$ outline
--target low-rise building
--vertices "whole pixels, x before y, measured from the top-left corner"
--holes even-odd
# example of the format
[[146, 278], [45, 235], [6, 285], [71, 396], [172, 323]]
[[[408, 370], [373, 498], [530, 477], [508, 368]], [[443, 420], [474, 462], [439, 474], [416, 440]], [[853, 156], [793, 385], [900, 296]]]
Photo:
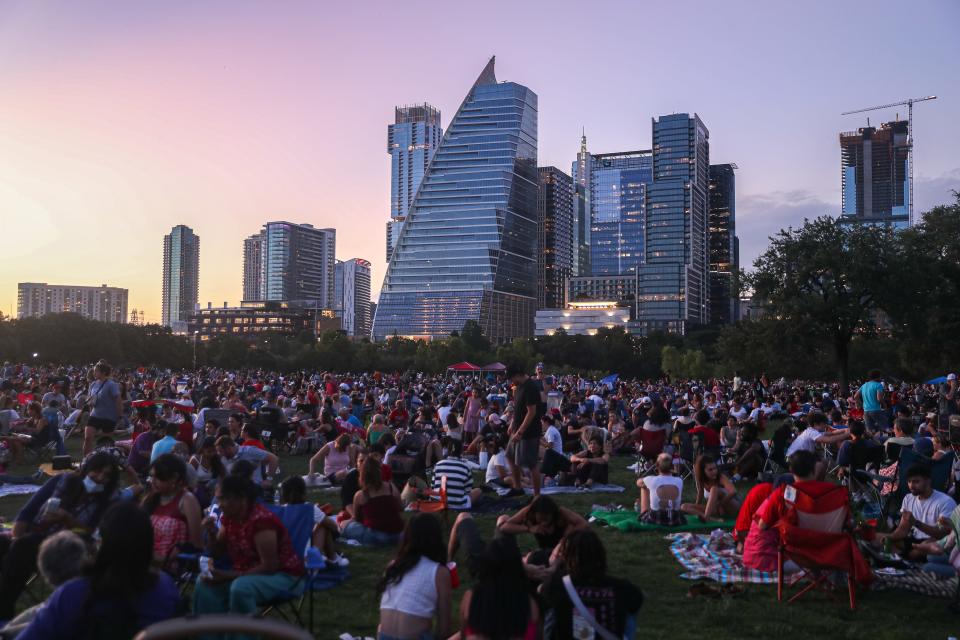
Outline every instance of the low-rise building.
[[188, 324], [189, 335], [197, 335], [202, 342], [218, 336], [233, 336], [253, 341], [267, 332], [295, 336], [304, 331], [311, 331], [318, 335], [327, 330], [340, 330], [341, 325], [333, 310], [322, 308], [309, 301], [244, 301], [237, 307], [211, 307], [201, 309], [190, 317]]
[[536, 311], [535, 320], [535, 336], [548, 336], [562, 330], [569, 335], [596, 335], [599, 329], [619, 327], [630, 333], [631, 310], [613, 301], [580, 301], [569, 303], [565, 309], [544, 309]]

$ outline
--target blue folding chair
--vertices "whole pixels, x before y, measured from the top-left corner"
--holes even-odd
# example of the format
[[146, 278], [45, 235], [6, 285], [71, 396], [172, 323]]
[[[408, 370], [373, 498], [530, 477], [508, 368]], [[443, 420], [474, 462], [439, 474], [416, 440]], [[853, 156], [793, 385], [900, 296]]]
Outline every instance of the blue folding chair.
[[[314, 506], [310, 503], [302, 504], [274, 505], [264, 505], [279, 518], [289, 534], [294, 552], [302, 556], [311, 545], [314, 525]], [[291, 622], [291, 617], [298, 625], [303, 626], [300, 613], [304, 599], [308, 590], [310, 573], [309, 568], [307, 573], [299, 579], [289, 590], [285, 590], [265, 603], [259, 617], [264, 617], [272, 612], [276, 613], [287, 622]]]

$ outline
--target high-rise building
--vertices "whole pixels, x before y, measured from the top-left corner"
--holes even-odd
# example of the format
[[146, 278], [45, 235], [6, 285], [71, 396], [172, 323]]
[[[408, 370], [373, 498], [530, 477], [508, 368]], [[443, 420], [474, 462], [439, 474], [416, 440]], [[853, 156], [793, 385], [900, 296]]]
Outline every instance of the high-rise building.
[[243, 290], [242, 301], [259, 301], [264, 299], [265, 295], [262, 287], [263, 283], [262, 273], [263, 269], [263, 233], [258, 233], [244, 239], [243, 264]]
[[575, 254], [574, 245], [574, 202], [573, 183], [572, 178], [555, 167], [539, 167], [539, 184], [537, 210], [537, 282], [538, 308], [561, 308], [564, 303], [566, 282], [573, 274]]
[[189, 317], [197, 309], [199, 272], [199, 237], [186, 225], [176, 225], [164, 239], [162, 295], [162, 324], [169, 327], [176, 333], [185, 333], [187, 328], [186, 323]]
[[739, 293], [735, 289], [739, 265], [739, 243], [736, 235], [735, 214], [735, 164], [710, 165], [709, 196], [710, 209], [709, 214], [710, 311], [710, 322], [716, 325], [729, 324], [739, 320]]
[[439, 110], [426, 103], [418, 105], [395, 107], [395, 123], [388, 126], [388, 152], [391, 156], [391, 219], [387, 224], [387, 240], [386, 255], [388, 262], [396, 242], [420, 184], [427, 171], [431, 159], [442, 138], [441, 118]]
[[446, 131], [413, 202], [388, 266], [374, 321], [374, 338], [381, 340], [395, 334], [429, 339], [449, 336], [452, 331], [460, 331], [468, 320], [477, 321], [485, 334], [495, 343], [532, 334], [536, 303], [537, 95], [529, 89], [513, 82], [497, 82], [492, 58], [470, 89]]
[[587, 149], [585, 131], [581, 138], [581, 146], [576, 160], [572, 165], [571, 174], [574, 186], [574, 214], [575, 218], [574, 227], [574, 276], [587, 276], [591, 274], [590, 253], [591, 240], [590, 236], [591, 222], [591, 212], [589, 191], [590, 179], [589, 171], [591, 164], [590, 155]]
[[595, 275], [618, 275], [636, 273], [644, 259], [645, 209], [646, 188], [652, 177], [652, 155], [650, 151], [630, 151], [626, 152], [599, 154], [590, 154], [587, 166], [588, 199], [590, 207], [590, 274]]
[[17, 319], [41, 317], [48, 314], [63, 313], [76, 313], [88, 319], [108, 322], [127, 323], [128, 289], [110, 287], [105, 284], [100, 286], [52, 285], [45, 283], [18, 283]]
[[910, 196], [909, 182], [910, 170], [909, 164], [910, 146], [907, 121], [895, 121], [882, 124], [879, 130], [873, 127], [860, 128], [855, 132], [840, 133], [842, 179], [842, 212], [844, 221], [904, 228], [909, 226]]
[[646, 331], [660, 330], [684, 334], [690, 326], [709, 323], [710, 317], [710, 303], [708, 240], [709, 190], [709, 132], [698, 116], [682, 113], [663, 116], [653, 120], [653, 179], [646, 189], [645, 241], [643, 263], [640, 273], [638, 319]]
[[371, 286], [371, 263], [358, 257], [344, 261], [337, 261], [335, 269], [335, 299], [334, 308], [340, 316], [342, 321], [342, 328], [348, 336], [361, 338], [369, 337], [371, 328], [370, 304]]
[[[285, 301], [312, 301], [318, 308], [333, 309], [335, 292], [335, 255], [336, 231], [330, 228], [319, 229], [307, 224], [295, 224], [283, 221], [266, 223], [259, 234], [252, 236], [245, 241], [244, 284], [244, 296], [257, 292], [256, 300]], [[257, 260], [259, 260], [259, 277], [254, 281]]]

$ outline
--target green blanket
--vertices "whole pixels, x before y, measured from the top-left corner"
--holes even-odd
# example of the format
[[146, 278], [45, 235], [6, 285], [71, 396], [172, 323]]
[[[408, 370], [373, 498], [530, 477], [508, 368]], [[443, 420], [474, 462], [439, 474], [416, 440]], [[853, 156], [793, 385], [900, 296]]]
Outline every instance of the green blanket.
[[650, 524], [640, 522], [636, 513], [632, 511], [619, 511], [615, 512], [595, 511], [589, 515], [623, 532], [644, 531], [660, 531], [679, 532], [700, 530], [731, 529], [735, 526], [735, 519], [722, 522], [702, 522], [694, 517], [688, 517], [687, 524], [675, 527], [668, 527], [660, 525]]

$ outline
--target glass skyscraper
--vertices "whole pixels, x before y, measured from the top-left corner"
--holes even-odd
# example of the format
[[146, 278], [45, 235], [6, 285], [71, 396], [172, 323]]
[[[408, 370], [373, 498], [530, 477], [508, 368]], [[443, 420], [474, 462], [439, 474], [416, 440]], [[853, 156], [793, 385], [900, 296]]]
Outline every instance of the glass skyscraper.
[[589, 200], [591, 213], [589, 242], [590, 250], [590, 267], [592, 275], [619, 275], [635, 273], [644, 260], [645, 208], [646, 186], [652, 179], [652, 154], [648, 151], [634, 151], [629, 152], [589, 155]]
[[907, 121], [895, 121], [882, 124], [879, 130], [873, 127], [860, 128], [855, 132], [840, 133], [842, 171], [842, 221], [905, 228], [909, 226], [909, 174], [909, 157], [910, 145]]
[[590, 246], [591, 212], [589, 192], [589, 179], [590, 155], [587, 149], [585, 131], [581, 138], [581, 144], [577, 159], [572, 165], [571, 172], [574, 188], [574, 276], [587, 276], [591, 274], [590, 255]]
[[335, 298], [335, 254], [336, 230], [331, 228], [319, 229], [307, 224], [295, 224], [283, 221], [265, 223], [260, 233], [246, 239], [244, 243], [244, 295], [257, 294], [249, 300], [290, 301], [311, 301], [320, 308], [333, 309]]
[[335, 270], [335, 300], [334, 309], [340, 314], [342, 330], [346, 332], [348, 336], [360, 338], [369, 338], [371, 325], [370, 306], [371, 284], [371, 263], [358, 257], [344, 261], [337, 260]]
[[567, 282], [574, 272], [575, 248], [574, 223], [575, 225], [573, 183], [571, 177], [553, 166], [539, 168], [538, 216], [537, 277], [538, 309], [562, 307], [566, 298], [564, 289]]
[[682, 334], [692, 325], [708, 324], [710, 320], [710, 303], [708, 239], [709, 191], [709, 132], [698, 116], [683, 113], [664, 116], [653, 120], [653, 181], [647, 186], [644, 262], [639, 274], [638, 317], [644, 331], [661, 330]]
[[188, 317], [196, 310], [198, 298], [199, 238], [188, 226], [176, 225], [164, 238], [163, 255], [162, 307], [162, 324], [172, 328], [175, 333], [185, 333]]
[[470, 89], [444, 135], [415, 198], [391, 256], [377, 308], [373, 334], [378, 341], [394, 335], [440, 339], [462, 329], [467, 320], [477, 321], [488, 338], [498, 342], [532, 334], [536, 304], [537, 132], [537, 95], [528, 88], [512, 82], [497, 83], [492, 58]]
[[439, 110], [426, 103], [419, 105], [395, 107], [395, 123], [388, 126], [388, 152], [391, 156], [391, 219], [387, 224], [387, 241], [386, 256], [388, 262], [417, 191], [434, 153], [442, 138], [441, 118]]
[[736, 234], [735, 195], [735, 164], [719, 164], [709, 166], [710, 177], [709, 186], [709, 243], [711, 324], [720, 325], [735, 322], [739, 319], [739, 296], [734, 290], [734, 278], [739, 268], [739, 246]]

